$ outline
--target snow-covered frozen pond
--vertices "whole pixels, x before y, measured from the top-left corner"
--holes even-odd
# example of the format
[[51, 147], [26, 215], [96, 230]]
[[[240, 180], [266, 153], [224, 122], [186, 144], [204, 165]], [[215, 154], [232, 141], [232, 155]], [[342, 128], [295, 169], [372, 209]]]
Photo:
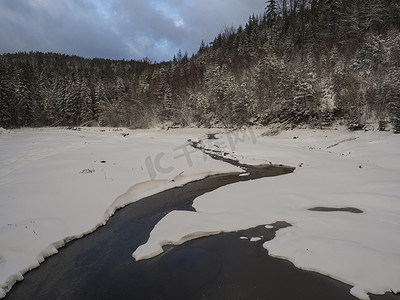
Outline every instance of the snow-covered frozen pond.
[[[196, 198], [194, 205], [196, 212], [174, 211], [165, 216], [154, 228], [147, 243], [132, 251], [135, 260], [149, 258], [160, 253], [164, 244], [179, 244], [190, 239], [226, 231], [233, 231], [285, 221], [293, 225], [277, 232], [276, 238], [263, 243], [270, 255], [292, 261], [297, 267], [322, 273], [354, 286], [350, 293], [361, 299], [368, 299], [367, 293], [383, 294], [387, 291], [400, 292], [400, 168], [400, 137], [388, 132], [349, 132], [345, 130], [316, 131], [310, 130], [287, 131], [275, 136], [261, 136], [262, 130], [248, 130], [244, 135], [218, 134], [216, 140], [208, 140], [206, 147], [249, 164], [270, 162], [298, 167], [294, 174], [233, 184]], [[0, 132], [0, 288], [3, 295], [25, 271], [37, 265], [66, 241], [91, 231], [107, 220], [117, 208], [156, 192], [213, 174], [242, 170], [224, 162], [208, 159], [199, 151], [185, 147], [187, 139], [200, 139], [205, 131], [195, 130], [180, 130], [172, 132], [86, 129], [81, 131], [58, 129], [24, 129]], [[357, 214], [346, 207], [362, 211]]]

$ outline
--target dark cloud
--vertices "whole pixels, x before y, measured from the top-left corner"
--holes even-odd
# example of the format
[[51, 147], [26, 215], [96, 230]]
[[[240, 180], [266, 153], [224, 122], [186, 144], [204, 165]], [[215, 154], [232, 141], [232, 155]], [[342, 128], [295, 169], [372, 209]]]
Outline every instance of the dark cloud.
[[101, 57], [115, 59], [139, 59], [145, 57], [158, 61], [171, 59], [178, 50], [186, 51], [190, 54], [197, 51], [202, 40], [209, 43], [225, 26], [245, 24], [252, 13], [262, 13], [266, 1], [254, 0], [174, 0], [170, 1], [154, 0], [147, 1], [117, 0], [73, 0], [65, 1], [43, 0], [6, 0], [0, 2], [0, 53], [27, 51], [57, 52], [88, 57]]
[[13, 0], [11, 1], [0, 1], [0, 8], [0, 52], [34, 51], [55, 52], [80, 55], [86, 57], [95, 57], [116, 58], [129, 56], [129, 50], [119, 36], [112, 29], [97, 11], [95, 6], [88, 1], [62, 1], [40, 0]]

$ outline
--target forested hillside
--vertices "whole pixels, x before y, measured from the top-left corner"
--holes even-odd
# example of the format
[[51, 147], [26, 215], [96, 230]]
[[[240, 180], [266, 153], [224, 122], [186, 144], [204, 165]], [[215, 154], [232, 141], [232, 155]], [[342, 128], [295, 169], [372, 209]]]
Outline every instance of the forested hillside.
[[5, 54], [0, 56], [0, 127], [39, 126], [124, 126], [139, 128], [161, 125], [240, 127], [246, 125], [266, 125], [275, 123], [287, 126], [306, 125], [314, 127], [328, 127], [335, 121], [354, 128], [361, 127], [368, 122], [392, 122], [395, 131], [400, 131], [400, 0], [272, 0], [267, 2], [264, 15], [252, 15], [246, 25], [238, 28], [226, 27], [209, 45], [202, 42], [199, 51], [191, 57], [179, 52], [171, 62], [153, 63], [147, 60], [137, 61], [116, 61], [101, 59], [88, 59], [51, 53], [27, 53]]

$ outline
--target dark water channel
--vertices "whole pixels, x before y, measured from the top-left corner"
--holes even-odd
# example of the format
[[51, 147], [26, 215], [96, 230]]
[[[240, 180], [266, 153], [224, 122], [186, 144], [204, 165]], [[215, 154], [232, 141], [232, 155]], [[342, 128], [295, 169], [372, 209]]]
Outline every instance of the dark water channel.
[[308, 209], [311, 211], [322, 212], [347, 212], [356, 214], [360, 214], [364, 212], [363, 211], [357, 208], [351, 207], [338, 208], [326, 207], [316, 207]]
[[[262, 248], [262, 243], [273, 238], [277, 229], [291, 225], [283, 222], [275, 223], [273, 229], [267, 229], [263, 226], [238, 232], [227, 233], [195, 240], [176, 247], [168, 246], [163, 254], [153, 259], [136, 262], [131, 255], [138, 246], [146, 242], [153, 227], [168, 213], [173, 210], [193, 210], [192, 203], [196, 197], [231, 183], [264, 177], [281, 175], [293, 172], [294, 168], [272, 165], [254, 168], [246, 166], [249, 176], [239, 176], [235, 174], [217, 175], [151, 196], [130, 205], [116, 212], [106, 225], [91, 234], [70, 243], [60, 250], [58, 254], [48, 258], [40, 267], [26, 274], [23, 281], [15, 285], [7, 295], [6, 300], [17, 299], [356, 299], [349, 294], [349, 286], [316, 273], [303, 271], [296, 268], [289, 262], [269, 257], [267, 251]], [[262, 240], [254, 243], [239, 238], [243, 236], [262, 236]], [[388, 295], [384, 297], [371, 297], [371, 299], [400, 299], [396, 296]]]

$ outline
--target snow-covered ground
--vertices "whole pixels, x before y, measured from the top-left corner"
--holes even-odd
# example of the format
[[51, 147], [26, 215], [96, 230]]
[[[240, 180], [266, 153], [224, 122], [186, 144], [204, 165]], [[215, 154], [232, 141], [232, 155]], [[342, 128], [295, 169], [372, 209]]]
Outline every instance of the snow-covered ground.
[[[137, 249], [133, 255], [136, 259], [149, 258], [162, 252], [162, 244], [177, 244], [201, 236], [271, 224], [277, 221], [286, 221], [293, 226], [279, 230], [274, 239], [264, 244], [270, 255], [290, 260], [300, 268], [319, 272], [353, 285], [351, 293], [361, 299], [368, 299], [368, 293], [400, 292], [400, 136], [387, 132], [349, 132], [345, 130], [330, 130], [324, 131], [302, 130], [286, 131], [276, 136], [261, 136], [262, 130], [247, 130], [240, 133], [219, 134], [217, 140], [205, 140], [204, 145], [214, 151], [249, 164], [264, 164], [268, 162], [298, 167], [293, 174], [233, 184], [204, 195], [194, 201], [195, 212], [174, 211], [167, 215], [153, 230], [148, 242]], [[44, 128], [40, 129], [0, 130], [0, 299], [27, 270], [37, 266], [47, 256], [52, 254], [67, 241], [92, 231], [106, 221], [116, 209], [151, 194], [216, 173], [242, 171], [231, 165], [205, 157], [200, 151], [186, 147], [186, 139], [198, 140], [204, 137], [204, 130], [180, 130], [171, 132], [118, 130], [94, 128], [80, 131]], [[352, 207], [364, 211], [358, 214], [344, 211], [329, 212], [309, 211], [313, 207], [345, 208]], [[252, 237], [249, 241], [256, 241], [258, 237]]]
[[89, 232], [101, 225], [114, 213], [115, 209], [154, 193], [217, 173], [222, 173], [242, 170], [225, 163], [206, 159], [201, 152], [185, 146], [188, 138], [200, 138], [201, 130], [186, 130], [172, 133], [156, 131], [136, 131], [94, 128], [78, 131], [62, 129], [24, 129], [8, 131], [0, 128], [0, 298], [4, 297], [6, 293], [17, 280], [21, 280], [25, 272], [39, 265], [45, 257], [55, 253], [65, 242]]
[[[293, 225], [278, 231], [274, 239], [264, 244], [270, 255], [292, 261], [297, 267], [322, 273], [353, 286], [351, 293], [360, 299], [368, 299], [368, 293], [381, 294], [388, 292], [400, 293], [400, 136], [387, 132], [350, 132], [346, 130], [315, 131], [311, 130], [294, 130], [283, 132], [276, 136], [259, 136], [260, 132], [252, 131], [257, 140], [249, 138], [232, 145], [232, 135], [216, 135], [220, 138], [205, 146], [220, 153], [231, 152], [229, 156], [246, 162], [261, 163], [267, 160], [276, 164], [280, 163], [297, 167], [293, 174], [238, 183], [226, 186], [197, 198], [194, 203], [195, 212], [173, 211], [158, 223], [152, 232], [147, 243], [139, 247], [132, 255], [136, 260], [150, 258], [162, 252], [162, 244], [180, 244], [188, 240], [221, 232], [240, 230], [264, 224], [268, 225], [280, 221], [285, 221]], [[342, 208], [356, 208], [364, 212], [359, 214], [343, 211], [320, 212], [308, 210], [315, 207]]]

